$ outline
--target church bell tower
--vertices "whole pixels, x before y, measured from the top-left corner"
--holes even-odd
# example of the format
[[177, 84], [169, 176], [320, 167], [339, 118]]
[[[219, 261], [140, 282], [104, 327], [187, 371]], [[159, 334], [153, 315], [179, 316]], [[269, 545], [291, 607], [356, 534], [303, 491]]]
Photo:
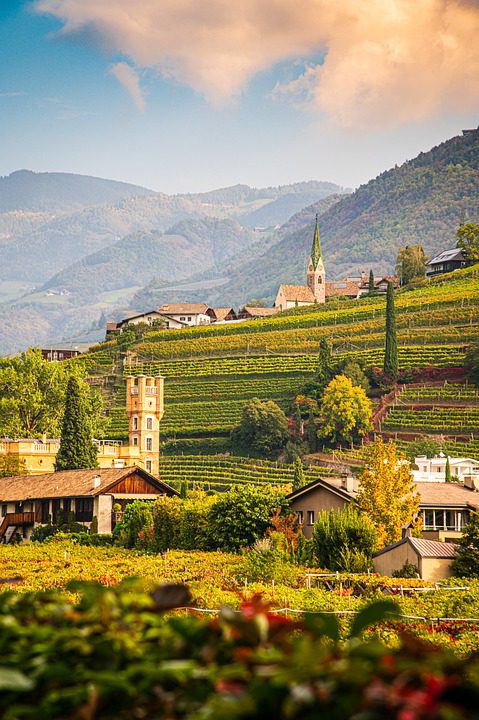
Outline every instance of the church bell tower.
[[315, 298], [315, 302], [321, 304], [325, 303], [325, 293], [326, 289], [325, 284], [325, 270], [322, 255], [320, 240], [318, 221], [318, 215], [316, 215], [316, 222], [312, 246], [311, 255], [308, 262], [307, 275], [307, 285], [311, 290]]

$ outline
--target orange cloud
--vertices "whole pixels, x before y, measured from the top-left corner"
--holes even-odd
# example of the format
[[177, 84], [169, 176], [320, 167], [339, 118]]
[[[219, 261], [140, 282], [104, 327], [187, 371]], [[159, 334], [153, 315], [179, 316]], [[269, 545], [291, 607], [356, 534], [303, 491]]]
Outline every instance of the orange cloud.
[[288, 59], [306, 59], [321, 50], [326, 53], [323, 65], [309, 65], [300, 79], [275, 87], [275, 95], [296, 96], [298, 92], [339, 126], [383, 126], [426, 118], [442, 111], [469, 111], [479, 107], [479, 7], [469, 0], [245, 0], [234, 3], [229, 0], [92, 0], [36, 0], [36, 11], [51, 14], [62, 20], [62, 34], [93, 31], [110, 51], [123, 54], [134, 66], [153, 69], [161, 75], [185, 83], [217, 105], [223, 104], [239, 93], [255, 74]]

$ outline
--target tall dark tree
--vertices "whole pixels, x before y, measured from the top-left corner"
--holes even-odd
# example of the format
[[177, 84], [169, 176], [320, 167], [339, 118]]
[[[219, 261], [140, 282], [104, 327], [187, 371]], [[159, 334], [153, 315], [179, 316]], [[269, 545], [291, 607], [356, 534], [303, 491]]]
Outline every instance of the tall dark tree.
[[387, 290], [386, 313], [386, 330], [385, 347], [384, 364], [383, 369], [385, 374], [392, 379], [397, 379], [398, 373], [398, 352], [394, 300], [394, 292], [392, 282], [388, 282]]
[[88, 407], [84, 392], [77, 378], [72, 375], [68, 381], [64, 414], [62, 424], [60, 446], [55, 465], [57, 471], [66, 470], [94, 468], [98, 466], [97, 455], [97, 448], [93, 442], [92, 424], [89, 416]]
[[374, 274], [372, 269], [371, 268], [369, 274], [368, 287], [368, 291], [369, 293], [373, 293], [375, 288], [374, 287]]

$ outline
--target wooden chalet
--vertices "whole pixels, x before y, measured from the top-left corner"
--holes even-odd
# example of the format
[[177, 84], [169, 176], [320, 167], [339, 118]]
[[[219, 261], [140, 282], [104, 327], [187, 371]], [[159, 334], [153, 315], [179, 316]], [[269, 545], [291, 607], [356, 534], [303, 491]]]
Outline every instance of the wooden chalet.
[[211, 323], [225, 322], [229, 322], [237, 319], [237, 315], [232, 307], [212, 308], [211, 307], [207, 309], [206, 313], [211, 319]]
[[144, 500], [154, 500], [160, 495], [174, 496], [179, 494], [176, 490], [139, 467], [75, 470], [38, 475], [22, 475], [0, 479], [0, 503], [1, 507], [0, 530], [0, 542], [10, 542], [16, 535], [28, 540], [34, 527], [56, 522], [60, 511], [66, 516], [70, 515], [75, 521], [84, 524], [87, 530], [95, 517], [98, 524], [98, 534], [111, 534], [115, 519], [112, 507], [118, 503], [123, 511], [127, 504], [139, 499]]

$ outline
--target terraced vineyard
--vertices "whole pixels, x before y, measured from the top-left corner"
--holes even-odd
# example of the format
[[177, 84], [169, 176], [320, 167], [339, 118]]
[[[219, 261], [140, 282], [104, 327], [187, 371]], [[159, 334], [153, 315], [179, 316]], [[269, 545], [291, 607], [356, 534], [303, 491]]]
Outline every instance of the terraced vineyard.
[[[127, 431], [124, 409], [124, 388], [120, 387], [120, 374], [162, 374], [165, 378], [165, 414], [161, 429], [163, 440], [174, 438], [226, 437], [239, 419], [243, 405], [251, 397], [277, 400], [285, 409], [316, 367], [319, 342], [322, 337], [327, 337], [338, 360], [357, 359], [369, 366], [381, 367], [383, 362], [385, 297], [374, 297], [351, 301], [334, 300], [326, 305], [297, 309], [261, 320], [225, 325], [200, 326], [179, 331], [154, 331], [147, 334], [136, 348], [128, 365], [124, 369], [115, 342], [106, 343], [88, 357], [97, 362], [95, 372], [100, 376], [117, 374], [116, 394], [111, 400], [109, 437], [124, 437]], [[451, 368], [463, 366], [467, 345], [479, 332], [479, 272], [477, 267], [427, 281], [422, 287], [397, 293], [395, 298], [399, 348], [399, 365], [402, 370], [423, 367]], [[469, 436], [477, 431], [478, 417], [470, 408], [479, 405], [476, 389], [450, 386], [442, 389], [429, 385], [424, 391], [412, 387], [400, 398], [407, 406], [393, 409], [383, 423], [382, 429], [393, 433], [401, 429], [417, 434]], [[458, 390], [463, 408], [448, 408], [449, 400], [453, 405]], [[407, 408], [408, 404], [424, 405], [423, 410], [413, 411]]]
[[[211, 456], [197, 455], [189, 456], [185, 455], [173, 457], [162, 455], [160, 472], [162, 480], [178, 488], [182, 481], [186, 481], [190, 488], [199, 487], [209, 490], [224, 490], [237, 483], [250, 483], [257, 484], [266, 483], [286, 485], [292, 483], [294, 474], [293, 466], [260, 460], [256, 460], [233, 456]], [[305, 468], [305, 475], [308, 483], [318, 478], [336, 474], [329, 469], [316, 465]]]
[[417, 429], [429, 433], [475, 433], [479, 434], [479, 408], [464, 408], [438, 407], [425, 410], [400, 408], [394, 408], [388, 414], [386, 419], [382, 424], [382, 429], [386, 430], [391, 429], [396, 430], [400, 429], [406, 432], [409, 428]]

